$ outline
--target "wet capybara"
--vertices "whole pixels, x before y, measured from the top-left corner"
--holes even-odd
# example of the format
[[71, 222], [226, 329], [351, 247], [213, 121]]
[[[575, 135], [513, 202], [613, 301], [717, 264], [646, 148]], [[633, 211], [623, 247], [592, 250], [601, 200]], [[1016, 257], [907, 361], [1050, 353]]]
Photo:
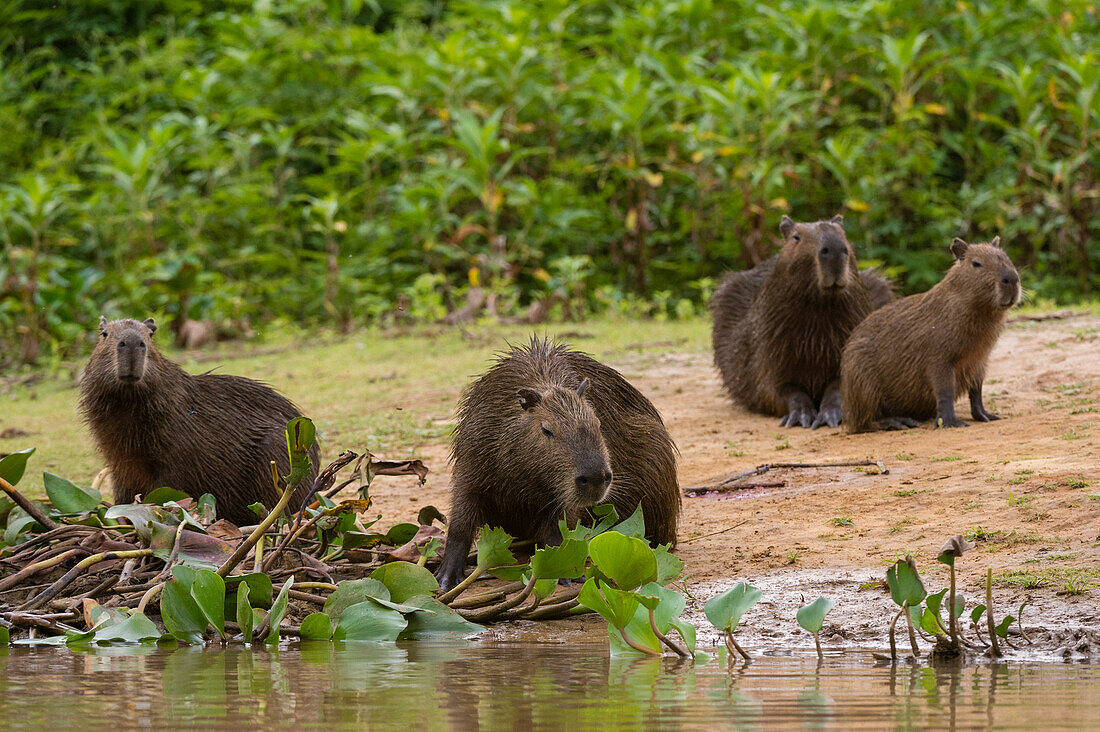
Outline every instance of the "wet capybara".
[[466, 389], [459, 404], [452, 448], [452, 502], [445, 553], [437, 578], [445, 590], [462, 580], [468, 551], [479, 526], [501, 527], [514, 537], [551, 545], [561, 542], [558, 521], [566, 516], [571, 526], [586, 516], [588, 507], [610, 502], [624, 519], [641, 505], [649, 541], [659, 544], [674, 544], [681, 502], [677, 479], [675, 447], [658, 412], [647, 398], [612, 369], [586, 355], [547, 340], [534, 339], [501, 355], [493, 366]]
[[779, 227], [785, 242], [779, 253], [752, 269], [729, 274], [712, 299], [714, 358], [729, 396], [753, 412], [782, 416], [781, 426], [818, 427], [825, 424], [835, 428], [842, 420], [839, 385], [841, 353], [852, 330], [873, 310], [893, 300], [890, 283], [875, 271], [860, 271], [838, 215], [829, 221], [798, 224], [785, 215]]
[[[151, 342], [156, 326], [153, 319], [108, 321], [100, 318], [100, 337], [82, 376], [80, 410], [111, 473], [116, 503], [127, 503], [162, 486], [172, 487], [196, 498], [207, 492], [215, 496], [218, 515], [240, 525], [257, 523], [258, 517], [247, 507], [255, 501], [273, 509], [282, 493], [273, 486], [269, 462], [275, 459], [281, 476], [290, 472], [285, 432], [288, 421], [301, 415], [296, 407], [272, 388], [244, 377], [212, 374], [190, 375], [162, 355]], [[295, 510], [311, 491], [320, 455], [316, 443], [311, 450], [312, 474], [295, 491], [290, 504]]]
[[916, 426], [916, 421], [938, 417], [944, 427], [967, 426], [957, 418], [954, 406], [957, 395], [968, 393], [973, 419], [984, 422], [999, 418], [985, 410], [981, 396], [987, 360], [1004, 326], [1007, 311], [1019, 302], [1022, 293], [1018, 273], [996, 237], [992, 242], [972, 245], [956, 238], [950, 248], [956, 260], [942, 281], [926, 292], [901, 299], [873, 313], [855, 329], [845, 349], [842, 364], [842, 393], [847, 431], [858, 432], [879, 428], [892, 429]]

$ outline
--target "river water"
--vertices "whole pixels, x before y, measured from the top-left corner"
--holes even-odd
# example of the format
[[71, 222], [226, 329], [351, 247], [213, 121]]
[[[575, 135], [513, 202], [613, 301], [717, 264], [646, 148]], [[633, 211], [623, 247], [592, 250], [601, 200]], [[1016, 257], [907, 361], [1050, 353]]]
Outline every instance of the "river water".
[[238, 730], [250, 725], [270, 729], [474, 730], [585, 729], [770, 729], [790, 727], [840, 729], [1071, 729], [1100, 727], [1100, 667], [1076, 664], [984, 664], [952, 669], [876, 665], [869, 657], [851, 654], [826, 660], [769, 656], [729, 669], [718, 659], [693, 665], [667, 660], [609, 658], [606, 645], [561, 645], [541, 643], [414, 643], [393, 645], [308, 643], [283, 644], [282, 649], [117, 647], [74, 652], [64, 648], [20, 647], [0, 650], [0, 729], [112, 730], [185, 728]]

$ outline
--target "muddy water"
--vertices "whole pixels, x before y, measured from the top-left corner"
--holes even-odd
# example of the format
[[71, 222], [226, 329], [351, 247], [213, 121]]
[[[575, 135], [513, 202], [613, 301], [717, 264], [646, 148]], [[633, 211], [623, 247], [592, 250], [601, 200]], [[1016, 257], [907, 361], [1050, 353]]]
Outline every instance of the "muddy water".
[[1048, 729], [1083, 728], [1100, 724], [1100, 667], [1074, 664], [984, 665], [952, 670], [878, 666], [863, 656], [839, 659], [765, 658], [731, 671], [717, 660], [693, 666], [666, 661], [610, 659], [605, 644], [588, 646], [537, 644], [411, 644], [402, 646], [308, 643], [284, 646], [280, 651], [151, 647], [102, 649], [81, 653], [60, 649], [16, 647], [0, 654], [0, 729], [239, 729], [249, 724], [269, 729], [571, 729], [683, 729], [807, 727], [835, 728]]

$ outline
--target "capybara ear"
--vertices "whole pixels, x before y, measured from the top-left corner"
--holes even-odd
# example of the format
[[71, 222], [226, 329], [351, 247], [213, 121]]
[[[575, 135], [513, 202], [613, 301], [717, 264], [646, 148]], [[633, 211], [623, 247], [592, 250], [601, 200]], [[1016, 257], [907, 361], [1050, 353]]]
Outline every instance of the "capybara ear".
[[108, 325], [108, 321], [105, 316], [101, 315], [99, 322], [99, 327], [101, 331], [104, 331]]
[[839, 226], [843, 228], [844, 219], [842, 215], [838, 214], [831, 219], [831, 223]]
[[1000, 239], [999, 235], [994, 237], [994, 238], [990, 243], [991, 246], [998, 248], [1000, 248]]
[[957, 261], [960, 260], [964, 257], [969, 246], [965, 241], [960, 238], [955, 238], [950, 248]]
[[153, 318], [147, 318], [143, 323], [149, 330], [151, 335], [155, 333], [157, 329], [157, 327]]
[[541, 402], [541, 395], [536, 391], [526, 388], [520, 388], [517, 392], [521, 406], [525, 410], [531, 410]]
[[587, 390], [590, 384], [589, 379], [585, 378], [576, 389], [576, 393], [580, 396], [583, 397]]
[[795, 222], [786, 215], [781, 218], [780, 227], [780, 231], [784, 238], [788, 238], [795, 224]]

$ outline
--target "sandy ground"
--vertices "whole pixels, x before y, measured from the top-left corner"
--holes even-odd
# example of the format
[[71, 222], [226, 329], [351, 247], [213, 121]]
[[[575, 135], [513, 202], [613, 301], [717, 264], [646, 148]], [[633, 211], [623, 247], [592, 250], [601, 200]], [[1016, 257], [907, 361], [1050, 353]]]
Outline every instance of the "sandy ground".
[[[685, 562], [689, 612], [701, 630], [707, 626], [700, 603], [742, 579], [764, 588], [763, 602], [745, 618], [742, 632], [751, 645], [809, 647], [809, 637], [796, 627], [792, 616], [801, 602], [824, 594], [839, 601], [823, 632], [827, 647], [882, 646], [891, 612], [889, 596], [881, 589], [860, 589], [860, 585], [883, 578], [886, 567], [904, 553], [914, 553], [930, 592], [947, 585], [946, 570], [934, 560], [946, 538], [959, 533], [976, 537], [976, 549], [959, 561], [961, 591], [976, 599], [988, 567], [997, 577], [998, 615], [1015, 612], [1026, 598], [1025, 625], [1044, 653], [1074, 657], [1100, 652], [1100, 591], [1085, 588], [1100, 579], [1100, 462], [1097, 457], [1100, 411], [1100, 318], [1080, 316], [1065, 319], [1011, 323], [993, 353], [985, 388], [987, 408], [1001, 415], [1000, 421], [947, 431], [927, 425], [910, 431], [849, 435], [838, 429], [780, 429], [777, 418], [754, 415], [730, 403], [722, 392], [709, 352], [678, 352], [663, 342], [607, 360], [650, 397], [663, 415], [681, 453], [681, 486], [709, 485], [763, 463], [879, 460], [889, 472], [848, 468], [776, 470], [754, 480], [782, 486], [685, 498], [677, 553]], [[410, 518], [427, 502], [448, 510], [447, 442], [443, 438], [424, 445], [421, 454], [436, 472], [424, 489], [402, 479], [376, 485], [375, 505], [387, 519]], [[498, 625], [493, 634], [503, 638], [518, 634], [561, 640], [602, 632], [601, 620], [580, 618], [556, 623]]]

